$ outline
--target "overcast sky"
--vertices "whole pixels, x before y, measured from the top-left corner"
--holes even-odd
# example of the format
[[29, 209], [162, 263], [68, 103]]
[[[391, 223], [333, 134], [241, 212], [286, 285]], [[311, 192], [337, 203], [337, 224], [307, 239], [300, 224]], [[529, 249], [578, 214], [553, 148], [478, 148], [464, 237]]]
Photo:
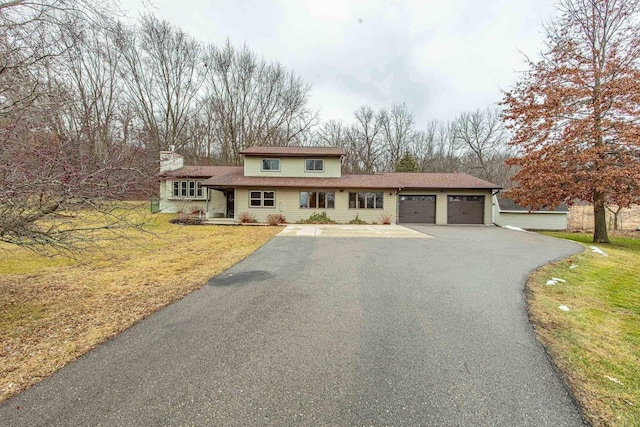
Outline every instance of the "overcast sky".
[[[553, 0], [377, 0], [361, 1], [339, 0], [152, 0], [149, 10], [159, 17], [170, 21], [201, 41], [221, 45], [228, 37], [234, 45], [245, 44], [267, 60], [280, 62], [312, 85], [311, 107], [320, 111], [321, 120], [335, 119], [351, 122], [354, 111], [361, 105], [369, 105], [376, 109], [404, 102], [414, 112], [418, 128], [430, 119], [450, 120], [462, 112], [494, 105], [501, 100], [501, 89], [509, 89], [516, 78], [516, 71], [525, 69], [522, 52], [534, 57], [542, 46], [542, 23], [553, 17]], [[143, 9], [141, 0], [122, 0], [122, 7], [137, 17]]]

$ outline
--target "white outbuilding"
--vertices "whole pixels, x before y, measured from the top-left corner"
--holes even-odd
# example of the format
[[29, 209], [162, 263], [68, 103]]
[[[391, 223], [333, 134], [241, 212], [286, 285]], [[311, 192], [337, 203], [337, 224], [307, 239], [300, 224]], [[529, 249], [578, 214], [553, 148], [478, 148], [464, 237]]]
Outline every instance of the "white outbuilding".
[[553, 209], [543, 208], [543, 209], [531, 211], [528, 207], [519, 206], [512, 200], [493, 195], [493, 221], [496, 225], [503, 226], [511, 226], [529, 230], [565, 230], [567, 227], [567, 219], [569, 212], [568, 208], [564, 203]]

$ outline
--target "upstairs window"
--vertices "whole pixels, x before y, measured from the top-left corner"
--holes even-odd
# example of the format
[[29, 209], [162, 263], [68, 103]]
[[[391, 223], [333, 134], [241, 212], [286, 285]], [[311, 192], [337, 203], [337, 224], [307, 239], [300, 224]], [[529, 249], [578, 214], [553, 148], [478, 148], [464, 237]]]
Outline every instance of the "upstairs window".
[[280, 171], [280, 159], [274, 158], [263, 158], [261, 164], [262, 162], [262, 171]]
[[305, 172], [323, 172], [324, 170], [324, 160], [320, 159], [306, 159], [305, 162]]

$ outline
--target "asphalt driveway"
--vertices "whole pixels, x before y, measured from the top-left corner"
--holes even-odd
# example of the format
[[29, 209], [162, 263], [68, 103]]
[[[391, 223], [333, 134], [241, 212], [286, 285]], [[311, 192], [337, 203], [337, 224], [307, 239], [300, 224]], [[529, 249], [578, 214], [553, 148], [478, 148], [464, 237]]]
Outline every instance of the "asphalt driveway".
[[529, 271], [553, 259], [577, 252], [581, 247], [566, 241], [492, 227], [411, 227], [436, 238], [418, 239], [338, 238], [308, 239], [278, 236], [241, 263], [209, 282], [203, 289], [153, 315], [0, 407], [2, 425], [242, 425], [428, 425], [581, 426], [581, 417], [532, 332], [526, 313], [524, 282]]

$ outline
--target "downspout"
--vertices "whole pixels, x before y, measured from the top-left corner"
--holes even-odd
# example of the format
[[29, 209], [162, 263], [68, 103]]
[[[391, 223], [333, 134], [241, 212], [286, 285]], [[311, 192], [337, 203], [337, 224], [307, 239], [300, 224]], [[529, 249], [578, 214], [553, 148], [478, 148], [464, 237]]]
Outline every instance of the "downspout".
[[399, 208], [400, 196], [399, 194], [402, 188], [400, 186], [397, 191], [396, 198], [396, 224], [399, 224]]
[[207, 219], [209, 215], [209, 210], [210, 192], [210, 188], [208, 187], [206, 187], [207, 189], [206, 206], [205, 219]]
[[498, 194], [499, 194], [501, 189], [492, 189], [492, 224], [495, 226], [502, 227], [496, 223], [495, 220], [496, 215], [494, 215], [494, 212], [500, 213], [500, 208], [496, 198], [496, 206], [495, 210], [493, 205], [494, 197]]

